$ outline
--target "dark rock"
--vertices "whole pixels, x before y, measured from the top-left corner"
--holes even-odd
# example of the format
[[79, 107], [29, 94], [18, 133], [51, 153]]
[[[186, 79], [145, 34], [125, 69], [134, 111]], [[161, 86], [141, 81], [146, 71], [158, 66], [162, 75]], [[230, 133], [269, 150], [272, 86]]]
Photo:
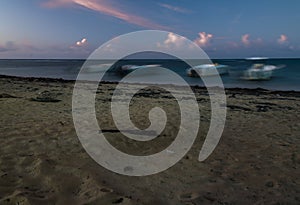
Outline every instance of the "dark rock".
[[256, 106], [257, 108], [257, 112], [266, 112], [270, 109], [273, 109], [269, 106], [258, 105]]
[[230, 95], [229, 98], [236, 98], [236, 94], [234, 93]]
[[111, 202], [114, 204], [118, 204], [122, 203], [124, 199], [122, 197], [117, 199]]
[[2, 93], [1, 95], [0, 93], [0, 98], [17, 98], [17, 97], [6, 93]]
[[251, 111], [251, 109], [246, 107], [239, 106], [235, 105], [227, 105], [227, 109], [228, 108], [232, 110], [240, 110], [247, 111]]
[[49, 91], [44, 91], [40, 93], [39, 93], [37, 97], [35, 98], [31, 98], [31, 101], [44, 102], [59, 102], [62, 101], [56, 98], [57, 96], [57, 94], [55, 93], [53, 93]]
[[44, 102], [59, 102], [62, 100], [51, 98], [31, 98], [31, 101]]

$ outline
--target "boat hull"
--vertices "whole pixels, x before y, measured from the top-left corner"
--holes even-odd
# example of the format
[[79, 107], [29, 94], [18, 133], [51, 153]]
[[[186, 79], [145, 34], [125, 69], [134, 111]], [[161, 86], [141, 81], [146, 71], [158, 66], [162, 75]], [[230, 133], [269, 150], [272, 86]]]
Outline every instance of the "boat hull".
[[202, 66], [196, 67], [194, 67], [187, 70], [187, 75], [191, 77], [209, 76], [223, 75], [228, 73], [228, 66], [222, 65], [218, 65], [220, 66], [206, 66], [200, 67]]
[[243, 76], [240, 78], [247, 80], [267, 80], [271, 79], [273, 73], [272, 70], [266, 70], [268, 71], [264, 70], [260, 71], [261, 70], [246, 70], [248, 71], [244, 71]]

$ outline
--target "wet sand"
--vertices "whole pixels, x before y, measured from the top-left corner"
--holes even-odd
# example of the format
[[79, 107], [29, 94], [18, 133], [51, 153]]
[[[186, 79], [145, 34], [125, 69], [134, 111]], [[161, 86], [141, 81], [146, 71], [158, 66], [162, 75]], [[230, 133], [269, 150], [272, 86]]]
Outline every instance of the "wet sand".
[[[74, 82], [61, 80], [11, 77], [0, 76], [0, 146], [0, 204], [140, 204], [176, 204], [196, 205], [205, 204], [300, 204], [300, 123], [299, 118], [300, 92], [269, 91], [261, 89], [227, 89], [227, 118], [225, 128], [219, 144], [211, 156], [203, 162], [198, 162], [198, 155], [210, 123], [210, 101], [204, 88], [194, 87], [201, 114], [201, 122], [198, 136], [192, 148], [185, 157], [174, 166], [164, 172], [150, 176], [138, 177], [124, 176], [110, 172], [93, 161], [83, 148], [76, 134], [72, 118], [72, 94]], [[174, 99], [167, 93], [156, 92], [150, 89], [141, 91], [132, 104], [132, 119], [138, 127], [145, 128], [149, 124], [147, 113], [156, 102], [163, 102], [166, 111], [170, 112], [170, 127], [156, 139], [147, 144], [130, 141], [117, 132], [108, 110], [111, 97], [115, 84], [104, 83], [99, 86], [96, 109], [99, 114], [98, 120], [108, 140], [117, 148], [132, 154], [150, 154], [160, 151], [170, 143], [176, 135], [176, 129], [180, 120]]]

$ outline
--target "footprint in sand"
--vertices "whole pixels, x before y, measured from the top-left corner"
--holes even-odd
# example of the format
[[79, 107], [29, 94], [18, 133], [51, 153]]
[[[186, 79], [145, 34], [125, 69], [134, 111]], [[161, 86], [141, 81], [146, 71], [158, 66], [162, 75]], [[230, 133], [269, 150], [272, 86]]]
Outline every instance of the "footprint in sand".
[[112, 200], [112, 204], [119, 204], [123, 202], [124, 200], [122, 197], [117, 199], [113, 201]]
[[192, 201], [193, 200], [199, 197], [200, 195], [198, 193], [194, 192], [187, 192], [189, 193], [184, 193], [180, 195], [179, 194], [179, 199], [184, 202]]
[[113, 190], [105, 187], [103, 188], [101, 188], [100, 191], [104, 193], [112, 193], [113, 191]]

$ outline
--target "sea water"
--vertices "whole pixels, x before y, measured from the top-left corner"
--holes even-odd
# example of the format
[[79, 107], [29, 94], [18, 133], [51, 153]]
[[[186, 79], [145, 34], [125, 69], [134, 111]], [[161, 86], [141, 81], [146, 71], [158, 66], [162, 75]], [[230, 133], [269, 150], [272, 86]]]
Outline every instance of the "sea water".
[[[25, 77], [34, 77], [57, 78], [71, 80], [75, 80], [81, 68], [85, 61], [83, 60], [51, 60], [47, 59], [29, 60], [2, 59], [0, 62], [0, 75], [18, 76]], [[274, 71], [273, 76], [270, 80], [258, 81], [249, 81], [241, 79], [234, 75], [222, 75], [221, 77], [225, 88], [262, 88], [272, 90], [291, 90], [300, 91], [300, 59], [268, 59], [267, 64], [278, 65], [285, 65], [284, 68]], [[163, 67], [165, 67], [175, 72], [183, 78], [189, 85], [195, 85], [204, 86], [203, 81], [199, 78], [188, 77], [185, 70], [190, 67], [185, 62], [176, 60], [172, 60], [134, 60], [118, 61], [119, 65], [130, 64], [144, 65], [145, 64], [159, 64]], [[250, 65], [246, 60], [238, 59], [216, 59], [211, 61], [215, 63], [228, 65], [232, 71], [246, 70]], [[105, 75], [104, 81], [120, 81], [124, 77], [117, 73], [109, 72], [109, 75]], [[97, 72], [85, 73], [88, 75], [93, 76], [97, 75]], [[145, 76], [149, 77], [157, 78], [159, 75], [155, 76]], [[172, 79], [165, 79], [168, 80], [172, 83]]]

